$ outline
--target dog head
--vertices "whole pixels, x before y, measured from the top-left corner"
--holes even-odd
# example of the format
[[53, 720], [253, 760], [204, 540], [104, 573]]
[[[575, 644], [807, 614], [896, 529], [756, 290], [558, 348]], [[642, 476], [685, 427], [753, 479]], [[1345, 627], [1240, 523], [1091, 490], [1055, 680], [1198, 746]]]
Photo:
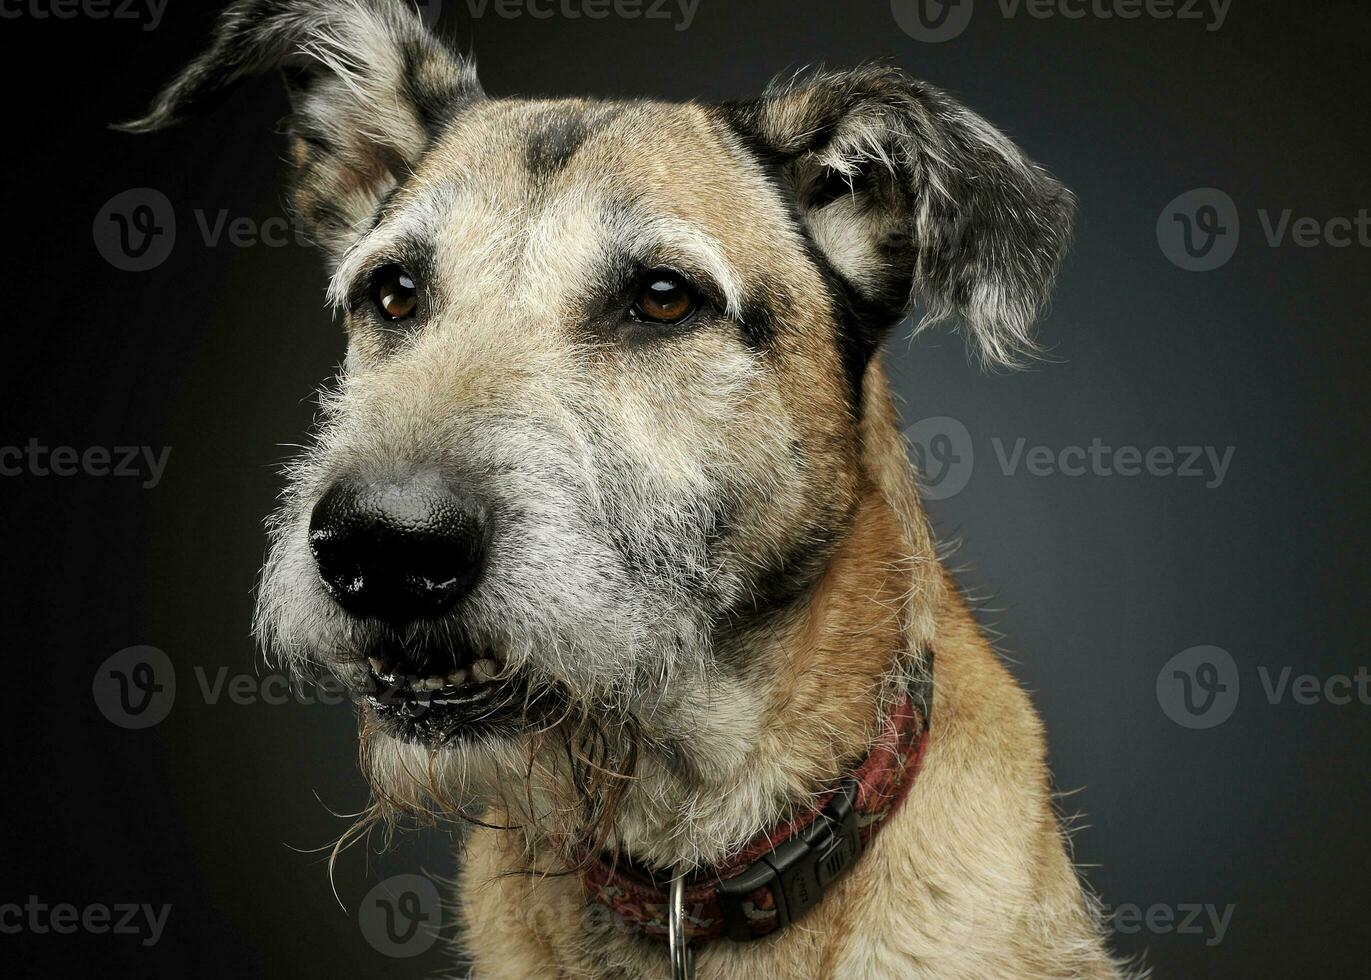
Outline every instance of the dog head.
[[[1072, 198], [987, 123], [932, 88], [887, 67], [817, 74], [774, 86], [757, 99], [721, 105], [495, 99], [484, 95], [470, 66], [430, 33], [403, 0], [238, 0], [221, 16], [212, 45], [169, 85], [131, 130], [156, 130], [216, 99], [246, 75], [282, 66], [289, 90], [293, 205], [331, 261], [331, 296], [349, 337], [345, 370], [324, 395], [318, 438], [291, 469], [260, 591], [259, 631], [274, 652], [340, 673], [363, 695], [369, 766], [381, 795], [409, 806], [445, 792], [482, 799], [524, 782], [573, 788], [590, 809], [605, 807], [586, 772], [640, 773], [648, 756], [665, 778], [705, 796], [746, 774], [782, 680], [793, 670], [771, 643], [801, 616], [873, 490], [872, 439], [895, 432], [875, 355], [885, 335], [921, 300], [928, 321], [957, 315], [985, 360], [1008, 364], [1031, 347], [1030, 332], [1067, 243]], [[879, 666], [848, 666], [856, 684], [875, 685]]]

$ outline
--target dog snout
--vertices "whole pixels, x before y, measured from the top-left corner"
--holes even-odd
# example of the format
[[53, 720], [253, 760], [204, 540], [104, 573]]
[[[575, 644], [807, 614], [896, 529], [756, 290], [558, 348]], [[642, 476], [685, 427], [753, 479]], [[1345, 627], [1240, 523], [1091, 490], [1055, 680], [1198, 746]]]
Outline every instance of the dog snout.
[[433, 473], [407, 479], [375, 482], [352, 478], [335, 482], [316, 504], [311, 515], [309, 541], [320, 576], [331, 596], [353, 616], [379, 618], [397, 625], [442, 615], [476, 585], [482, 571], [486, 555], [487, 520], [485, 510], [473, 497], [455, 492]]

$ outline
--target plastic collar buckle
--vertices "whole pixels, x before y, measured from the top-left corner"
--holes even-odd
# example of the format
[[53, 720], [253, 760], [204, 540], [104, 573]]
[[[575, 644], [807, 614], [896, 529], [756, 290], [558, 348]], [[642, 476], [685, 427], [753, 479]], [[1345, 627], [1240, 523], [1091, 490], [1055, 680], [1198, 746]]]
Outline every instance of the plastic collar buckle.
[[[831, 885], [854, 865], [863, 850], [855, 804], [859, 789], [858, 781], [848, 778], [811, 824], [802, 831], [734, 876], [721, 882], [718, 889], [726, 937], [739, 942], [752, 941], [789, 925], [818, 904]], [[770, 891], [775, 909], [774, 926], [766, 908], [759, 908], [753, 894], [764, 888]]]

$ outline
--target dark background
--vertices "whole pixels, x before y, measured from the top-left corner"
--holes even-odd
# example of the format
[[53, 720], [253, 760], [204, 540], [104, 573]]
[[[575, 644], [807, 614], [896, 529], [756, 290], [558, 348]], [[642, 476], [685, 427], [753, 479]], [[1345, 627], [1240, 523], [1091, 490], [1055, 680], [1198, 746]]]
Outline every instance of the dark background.
[[[660, 20], [472, 19], [464, 1], [448, 0], [441, 27], [477, 56], [489, 92], [716, 99], [751, 94], [782, 69], [886, 58], [951, 91], [1006, 130], [1080, 195], [1079, 233], [1043, 331], [1054, 361], [1014, 376], [980, 374], [950, 331], [898, 338], [886, 355], [909, 420], [950, 415], [971, 432], [976, 468], [964, 492], [929, 505], [963, 583], [978, 597], [1045, 721], [1064, 809], [1081, 815], [1074, 853], [1109, 906], [1235, 906], [1224, 940], [1158, 927], [1115, 936], [1118, 951], [1145, 956], [1160, 977], [1363, 976], [1367, 942], [1371, 705], [1267, 703], [1257, 667], [1330, 677], [1367, 665], [1367, 316], [1369, 249], [1266, 245], [1257, 209], [1327, 218], [1371, 207], [1367, 70], [1371, 23], [1360, 4], [1233, 4], [1220, 31], [1196, 21], [1003, 18], [992, 0], [980, 0], [969, 30], [946, 44], [919, 43], [897, 27], [889, 2], [703, 0], [689, 31]], [[261, 220], [281, 214], [283, 95], [266, 78], [212, 116], [155, 137], [124, 137], [104, 125], [131, 115], [203, 40], [218, 4], [171, 0], [158, 30], [127, 20], [0, 19], [5, 98], [3, 445], [174, 447], [164, 480], [151, 491], [132, 478], [1, 477], [3, 633], [7, 656], [0, 901], [172, 904], [165, 935], [150, 949], [129, 935], [0, 935], [0, 968], [12, 976], [211, 977], [426, 976], [445, 962], [437, 950], [412, 961], [383, 958], [365, 942], [354, 914], [368, 889], [388, 875], [419, 870], [450, 877], [455, 862], [441, 834], [410, 835], [390, 854], [359, 847], [341, 858], [332, 891], [322, 853], [363, 800], [348, 706], [207, 704], [193, 671], [264, 674], [248, 631], [265, 517], [281, 484], [275, 469], [310, 426], [313, 390], [343, 355], [342, 336], [324, 308], [322, 261], [302, 246], [206, 247], [191, 215], [198, 208]], [[1188, 478], [1006, 475], [993, 445], [1031, 444], [1237, 447], [1221, 487]], [[1235, 258], [1215, 272], [1185, 272], [1162, 255], [1154, 229], [1166, 202], [1195, 187], [1219, 187], [1237, 201], [1243, 232]], [[145, 732], [111, 725], [92, 701], [92, 676], [109, 655], [139, 643], [166, 650], [180, 685], [170, 717]], [[167, 262], [145, 273], [120, 272], [95, 249], [92, 221], [110, 197], [138, 186], [162, 191], [178, 212], [179, 239]], [[1227, 649], [1241, 674], [1241, 699], [1227, 723], [1196, 731], [1173, 723], [1158, 704], [1157, 674], [1175, 653], [1203, 643]]]

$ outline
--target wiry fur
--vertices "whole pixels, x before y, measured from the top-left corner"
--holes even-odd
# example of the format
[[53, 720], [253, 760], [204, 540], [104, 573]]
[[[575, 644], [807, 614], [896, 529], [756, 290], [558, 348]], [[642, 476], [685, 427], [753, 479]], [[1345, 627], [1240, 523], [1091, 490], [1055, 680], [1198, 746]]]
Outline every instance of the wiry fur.
[[[366, 653], [384, 634], [392, 645], [449, 641], [500, 652], [528, 726], [516, 735], [448, 737], [436, 746], [402, 744], [362, 716], [362, 763], [375, 792], [372, 821], [473, 819], [459, 899], [479, 978], [662, 976], [665, 950], [618, 928], [566, 872], [602, 849], [666, 870], [718, 865], [759, 832], [806, 806], [864, 753], [884, 706], [938, 651], [932, 745], [911, 797], [854, 870], [803, 923], [753, 947], [716, 942], [699, 954], [700, 978], [1115, 976], [1053, 811], [1040, 723], [989, 647], [938, 561], [875, 347], [919, 295], [933, 318], [957, 311], [989, 361], [1009, 363], [1024, 349], [1069, 235], [1070, 196], [981, 119], [891, 68], [815, 74], [730, 106], [485, 100], [471, 72], [398, 0], [239, 0], [224, 16], [210, 49], [174, 81], [135, 130], [167, 125], [253, 71], [290, 64], [298, 208], [311, 217], [334, 262], [331, 295], [349, 329], [346, 368], [324, 396], [317, 439], [291, 469], [261, 587], [257, 630], [267, 648], [287, 662], [362, 680]], [[492, 509], [488, 568], [450, 616], [402, 630], [351, 617], [331, 600], [317, 576], [306, 535], [311, 508], [340, 477], [396, 480], [422, 470], [479, 493]], [[624, 320], [624, 292], [638, 271], [666, 265], [696, 281], [706, 304], [686, 328], [661, 332]], [[400, 326], [377, 320], [367, 300], [370, 274], [398, 262], [423, 280], [422, 317]]]
[[1031, 330], [1047, 301], [1056, 271], [1069, 243], [1074, 204], [1073, 195], [1020, 152], [1001, 132], [942, 92], [891, 67], [873, 66], [846, 72], [820, 71], [775, 84], [761, 98], [732, 107], [741, 125], [774, 154], [795, 187], [803, 221], [864, 298], [898, 317], [916, 297], [925, 302], [921, 328], [959, 315], [987, 364], [1013, 366], [1036, 349]]
[[227, 8], [216, 26], [210, 47], [163, 89], [144, 116], [117, 127], [133, 133], [159, 130], [220, 101], [247, 77], [276, 68], [284, 70], [293, 107], [289, 130], [295, 170], [294, 204], [314, 236], [329, 254], [336, 254], [357, 239], [386, 193], [402, 182], [450, 111], [482, 94], [473, 68], [427, 30], [414, 6], [404, 0], [240, 0]]

